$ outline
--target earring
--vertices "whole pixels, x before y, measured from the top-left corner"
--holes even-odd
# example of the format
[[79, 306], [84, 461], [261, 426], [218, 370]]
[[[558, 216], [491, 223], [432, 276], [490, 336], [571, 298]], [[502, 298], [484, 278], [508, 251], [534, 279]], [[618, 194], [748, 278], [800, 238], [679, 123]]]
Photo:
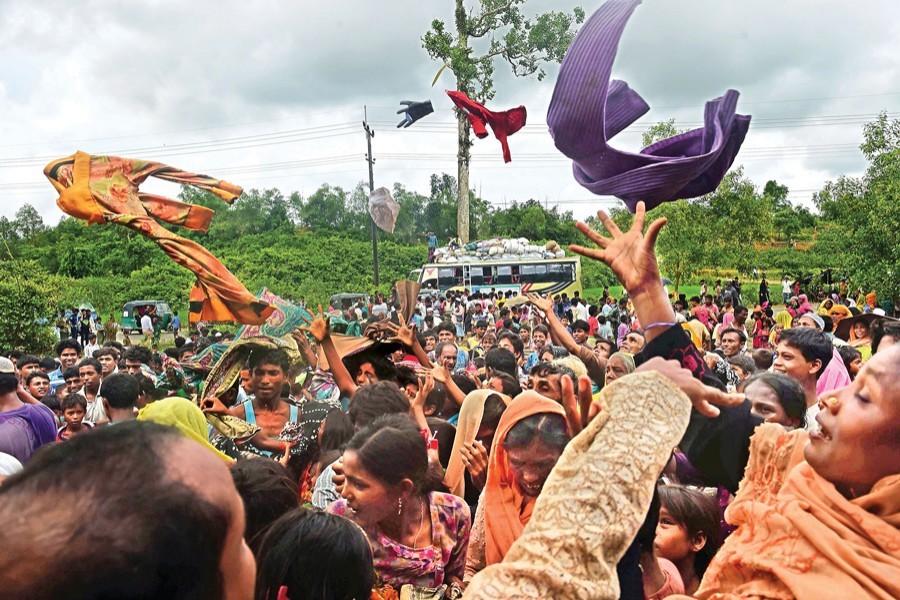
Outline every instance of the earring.
[[398, 499], [398, 516], [400, 516], [402, 512], [402, 497]]

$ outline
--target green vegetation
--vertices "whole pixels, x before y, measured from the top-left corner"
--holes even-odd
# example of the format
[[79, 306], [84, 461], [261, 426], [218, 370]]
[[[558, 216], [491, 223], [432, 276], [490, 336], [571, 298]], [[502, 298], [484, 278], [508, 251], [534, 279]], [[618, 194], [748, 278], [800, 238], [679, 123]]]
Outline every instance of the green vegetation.
[[[768, 273], [769, 282], [775, 285], [782, 275], [815, 277], [822, 269], [832, 269], [834, 277], [850, 276], [853, 286], [876, 291], [881, 301], [898, 298], [900, 247], [900, 121], [881, 116], [865, 127], [862, 149], [870, 163], [863, 179], [841, 178], [828, 184], [813, 198], [820, 215], [789, 203], [787, 187], [770, 180], [761, 190], [736, 167], [715, 192], [698, 199], [665, 204], [650, 214], [669, 218], [658, 243], [662, 275], [672, 280], [671, 292], [693, 295], [701, 278], [711, 281], [740, 274], [746, 282], [754, 268]], [[127, 300], [162, 299], [184, 316], [194, 275], [173, 263], [153, 242], [121, 226], [93, 225], [65, 217], [56, 227], [47, 227], [33, 206], [23, 205], [12, 220], [0, 218], [0, 349], [22, 345], [45, 347], [56, 311], [90, 301], [104, 318], [119, 311]], [[253, 292], [264, 286], [282, 296], [324, 304], [331, 294], [343, 291], [374, 292], [365, 189], [361, 184], [351, 191], [325, 184], [307, 198], [273, 189], [248, 191], [232, 206], [193, 188], [183, 187], [181, 198], [216, 210], [209, 233], [173, 230], [206, 246]], [[394, 235], [378, 234], [382, 292], [425, 262], [424, 233], [433, 229], [442, 242], [456, 233], [456, 180], [448, 174], [432, 175], [428, 197], [395, 184], [393, 194], [402, 207]], [[573, 215], [530, 199], [499, 210], [473, 196], [471, 227], [479, 239], [502, 236], [526, 237], [538, 243], [552, 239], [563, 245], [586, 242], [574, 227]], [[598, 296], [603, 287], [617, 283], [606, 265], [583, 259], [583, 282], [588, 298]], [[622, 229], [630, 225], [633, 215], [621, 209], [611, 215]], [[747, 282], [743, 294], [748, 303], [756, 300], [755, 284]], [[675, 126], [665, 122], [658, 127], [660, 134]], [[602, 232], [595, 217], [586, 221]]]

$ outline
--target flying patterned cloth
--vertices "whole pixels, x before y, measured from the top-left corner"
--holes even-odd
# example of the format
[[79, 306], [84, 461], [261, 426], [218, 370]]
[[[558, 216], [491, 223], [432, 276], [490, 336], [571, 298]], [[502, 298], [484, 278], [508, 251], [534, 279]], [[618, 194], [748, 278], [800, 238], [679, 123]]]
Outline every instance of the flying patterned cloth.
[[574, 179], [594, 194], [618, 196], [634, 213], [638, 201], [644, 200], [649, 210], [666, 201], [695, 197], [714, 191], [734, 160], [749, 128], [750, 116], [735, 114], [739, 92], [730, 89], [721, 97], [707, 102], [703, 127], [660, 141], [636, 153], [620, 151], [608, 145], [607, 141], [648, 111], [647, 103], [623, 81], [609, 80], [620, 37], [628, 19], [641, 0], [608, 0], [587, 21], [575, 38], [562, 63], [548, 112], [547, 121], [557, 149], [573, 160]]
[[504, 162], [509, 163], [511, 159], [507, 138], [521, 129], [526, 123], [527, 114], [524, 105], [502, 112], [494, 112], [489, 110], [482, 105], [468, 98], [463, 92], [446, 90], [446, 92], [453, 102], [466, 116], [476, 136], [482, 139], [488, 136], [486, 125], [490, 126], [495, 137], [500, 141], [503, 151]]
[[307, 325], [306, 319], [312, 319], [310, 313], [301, 307], [276, 295], [266, 288], [262, 288], [257, 296], [258, 300], [272, 306], [274, 310], [267, 320], [263, 324], [243, 326], [236, 335], [236, 340], [255, 337], [266, 336], [274, 338], [283, 338], [290, 335], [297, 327]]
[[138, 191], [139, 186], [150, 176], [193, 186], [210, 192], [230, 204], [241, 195], [242, 188], [221, 180], [180, 170], [157, 162], [108, 156], [93, 156], [80, 151], [68, 157], [53, 161], [44, 168], [44, 173], [59, 193], [57, 204], [66, 214], [91, 223], [118, 223], [134, 230], [157, 243], [170, 258], [196, 275], [197, 283], [192, 294], [191, 323], [200, 318], [209, 321], [231, 321], [250, 324], [263, 323], [272, 311], [271, 307], [253, 297], [235, 276], [212, 254], [201, 245], [172, 233], [155, 220], [199, 231], [206, 231], [214, 213], [212, 209]]

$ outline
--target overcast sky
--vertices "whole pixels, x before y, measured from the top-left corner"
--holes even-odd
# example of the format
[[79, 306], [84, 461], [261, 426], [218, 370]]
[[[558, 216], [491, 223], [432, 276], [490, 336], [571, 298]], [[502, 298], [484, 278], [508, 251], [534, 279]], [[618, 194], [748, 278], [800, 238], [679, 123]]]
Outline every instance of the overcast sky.
[[[449, 71], [431, 88], [439, 64], [430, 61], [419, 40], [435, 17], [451, 23], [452, 0], [387, 2], [383, 0], [315, 2], [176, 1], [83, 2], [0, 0], [0, 194], [0, 215], [11, 217], [24, 202], [34, 205], [49, 224], [61, 218], [53, 188], [41, 173], [47, 161], [76, 151], [147, 158], [225, 179], [249, 189], [275, 187], [308, 195], [324, 182], [350, 188], [366, 177], [363, 105], [374, 128], [375, 183], [391, 187], [396, 181], [427, 195], [430, 173], [456, 173], [452, 104], [442, 90], [456, 88]], [[736, 161], [759, 187], [771, 178], [790, 186], [793, 201], [808, 203], [814, 191], [840, 174], [859, 175], [866, 166], [858, 147], [863, 124], [883, 109], [900, 118], [900, 2], [816, 0], [729, 2], [709, 0], [644, 0], [625, 29], [612, 76], [624, 79], [648, 101], [652, 111], [612, 142], [623, 149], [639, 150], [641, 130], [658, 121], [673, 118], [681, 129], [700, 124], [704, 102], [733, 87], [742, 93], [737, 111], [753, 115], [750, 132]], [[532, 197], [583, 217], [613, 200], [592, 195], [573, 181], [570, 163], [553, 147], [544, 119], [557, 72], [552, 64], [544, 81], [513, 78], [504, 64], [497, 63], [496, 97], [488, 106], [498, 111], [525, 104], [529, 126], [509, 139], [513, 162], [504, 166], [499, 143], [493, 137], [475, 141], [471, 183], [494, 206]], [[396, 130], [398, 102], [431, 99], [437, 111], [408, 129]], [[601, 4], [532, 0], [526, 10], [584, 8], [588, 15]], [[153, 182], [142, 190], [177, 195], [175, 184]]]

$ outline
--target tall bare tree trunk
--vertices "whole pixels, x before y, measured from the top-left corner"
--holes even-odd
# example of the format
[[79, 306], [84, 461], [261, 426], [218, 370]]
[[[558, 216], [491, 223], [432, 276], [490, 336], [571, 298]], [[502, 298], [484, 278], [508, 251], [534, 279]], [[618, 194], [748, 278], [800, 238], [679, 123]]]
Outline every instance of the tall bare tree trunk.
[[[470, 227], [469, 214], [469, 177], [470, 155], [469, 123], [462, 111], [457, 110], [458, 132], [458, 201], [457, 234], [462, 244], [469, 242]], [[455, 21], [458, 37], [458, 44], [460, 48], [468, 48], [467, 17], [463, 0], [456, 0], [455, 13]], [[457, 90], [468, 93], [467, 84], [457, 79]]]
[[458, 116], [458, 217], [457, 221], [458, 235], [463, 245], [469, 241], [470, 226], [469, 215], [469, 165], [470, 161], [469, 144], [469, 122], [461, 112]]

